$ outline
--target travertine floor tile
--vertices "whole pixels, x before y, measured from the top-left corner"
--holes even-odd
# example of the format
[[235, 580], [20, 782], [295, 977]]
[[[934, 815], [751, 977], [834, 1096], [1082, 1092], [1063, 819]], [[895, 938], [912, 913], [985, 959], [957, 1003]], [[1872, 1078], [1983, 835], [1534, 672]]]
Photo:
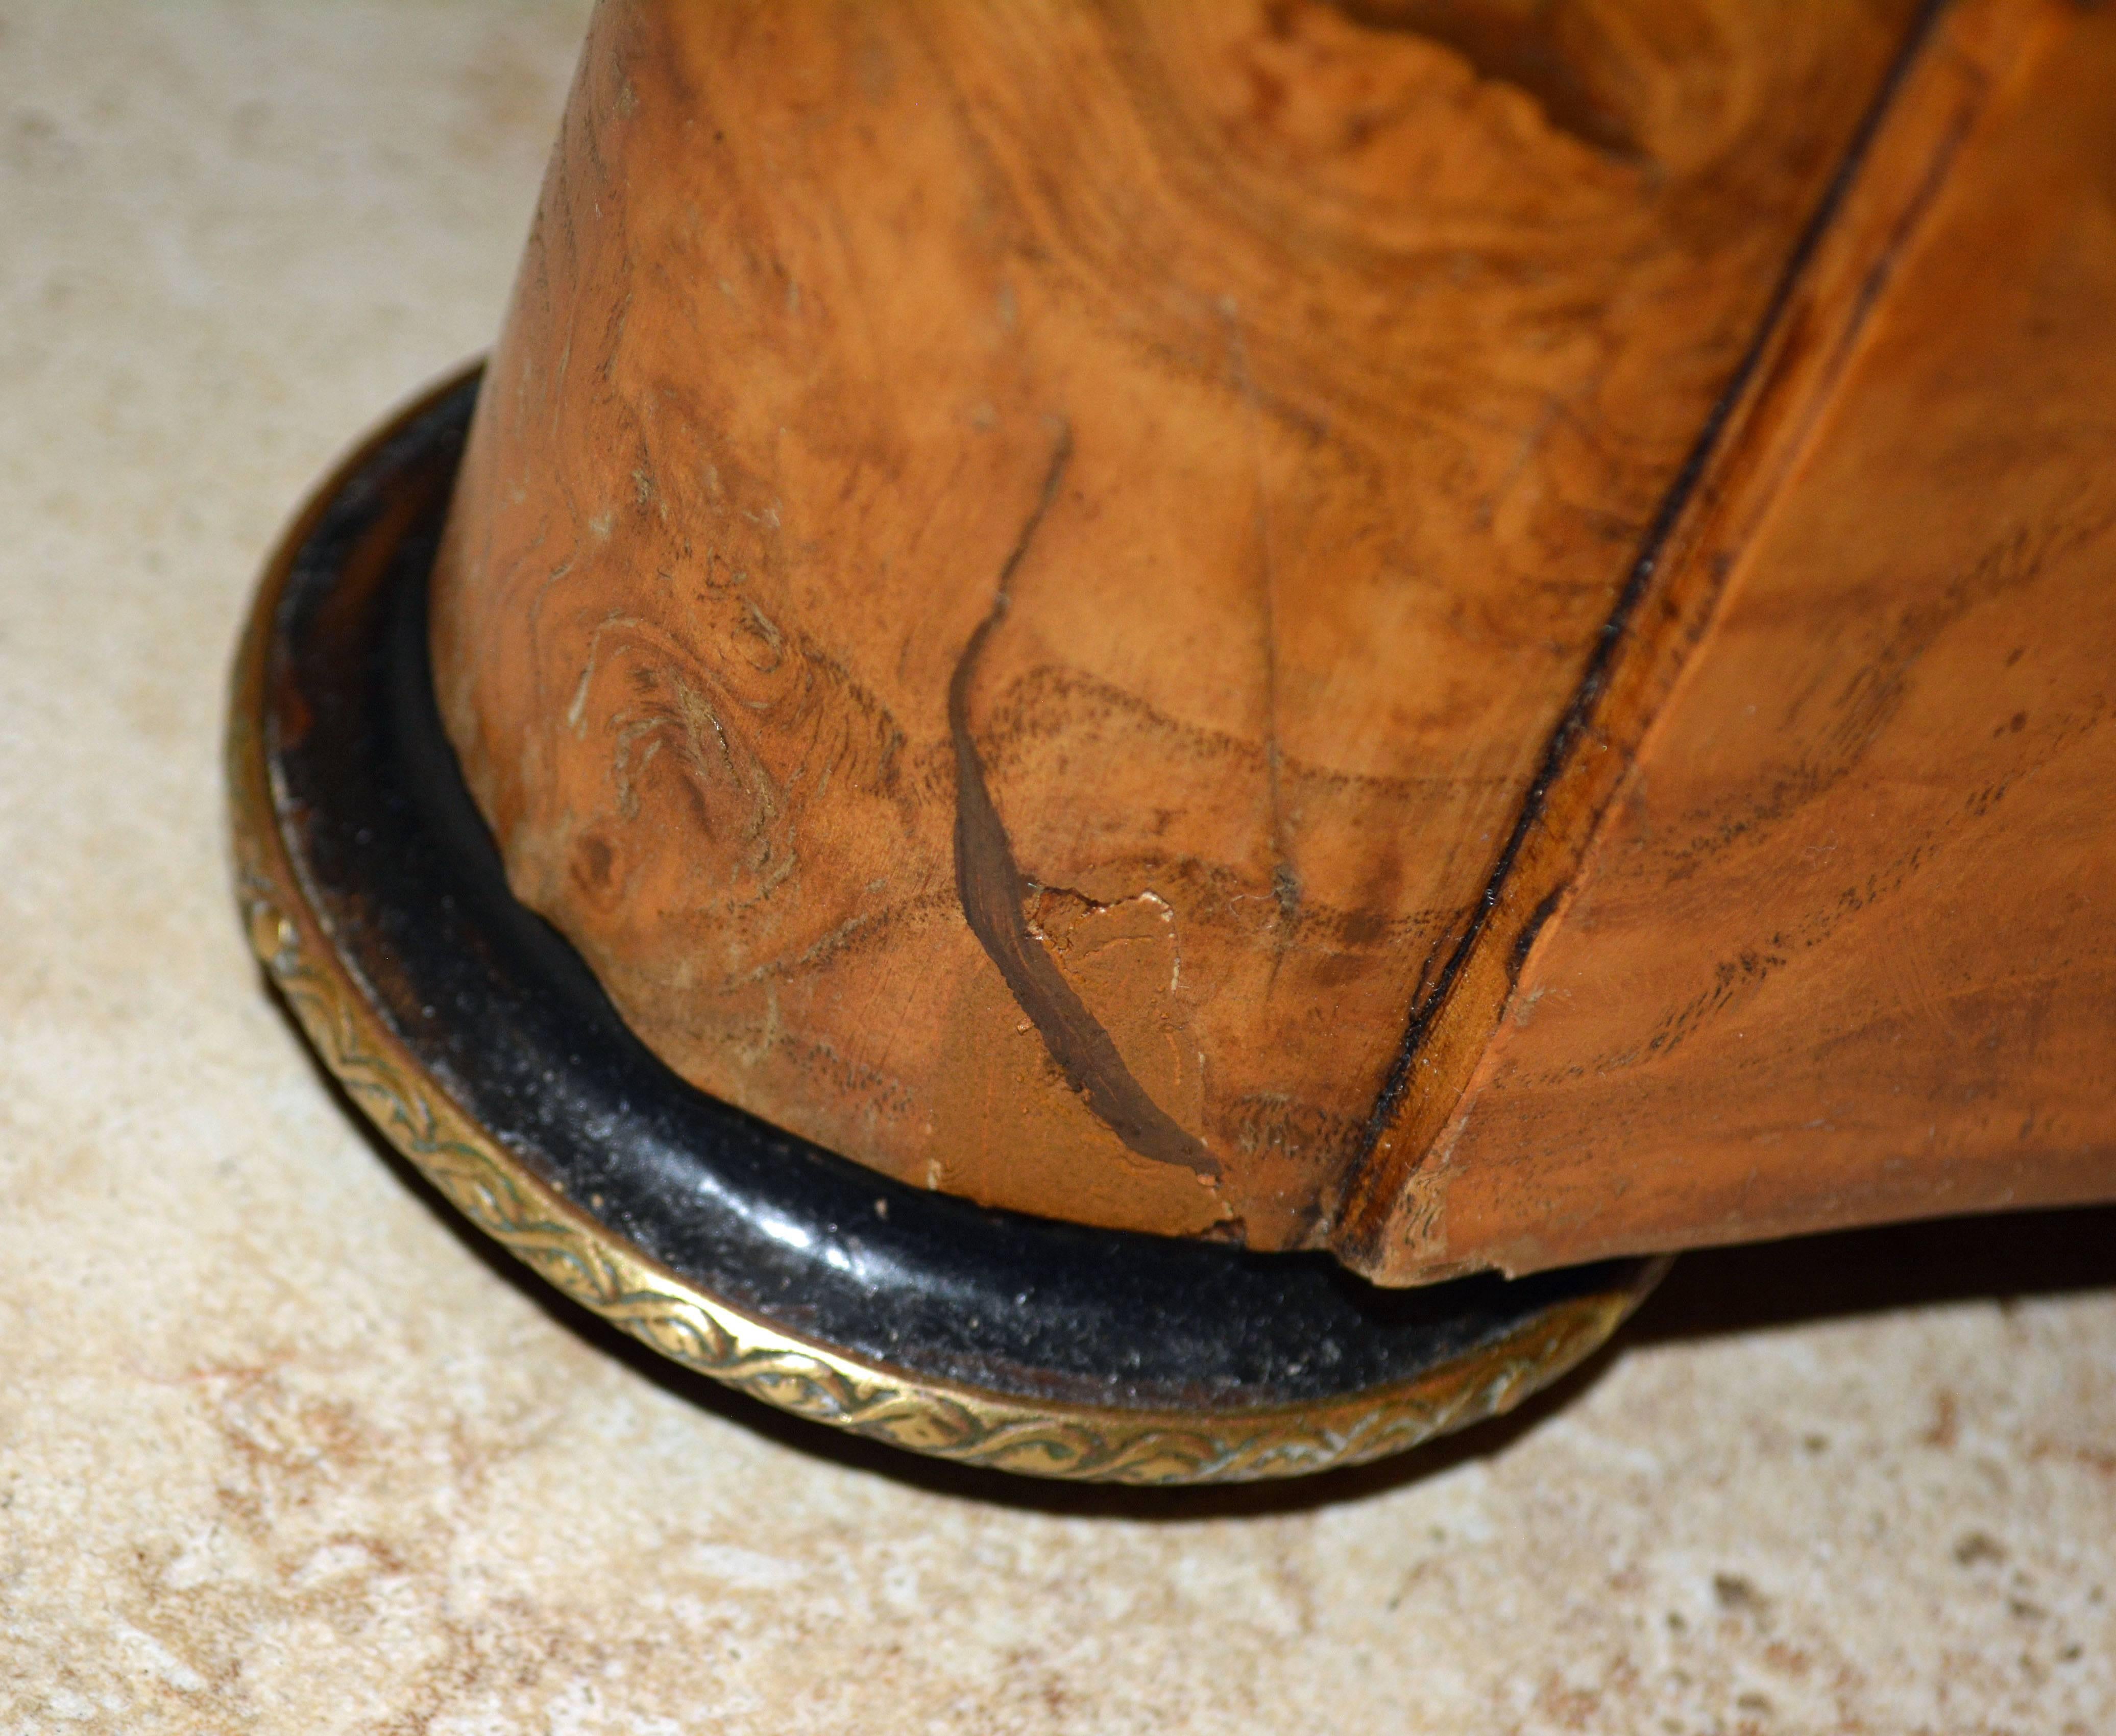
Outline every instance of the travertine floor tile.
[[224, 673], [251, 581], [278, 526], [336, 452], [410, 389], [493, 335], [582, 18], [577, 4], [0, 2], [0, 1732], [2108, 1732], [2116, 1718], [2116, 1214], [1888, 1235], [1690, 1261], [1615, 1353], [1526, 1416], [1421, 1462], [1301, 1490], [1169, 1501], [975, 1482], [836, 1444], [655, 1371], [475, 1253], [329, 1095], [247, 959], [229, 898], [217, 758]]

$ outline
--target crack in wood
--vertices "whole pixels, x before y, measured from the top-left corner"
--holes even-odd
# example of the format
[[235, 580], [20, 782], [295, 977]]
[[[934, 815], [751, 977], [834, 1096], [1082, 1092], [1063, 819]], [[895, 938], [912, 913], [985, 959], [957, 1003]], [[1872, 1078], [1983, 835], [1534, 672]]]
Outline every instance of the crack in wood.
[[986, 644], [1010, 607], [1012, 581], [1056, 498], [1073, 452], [1069, 429], [1058, 436], [1040, 495], [1000, 571], [991, 608], [971, 636], [952, 673], [948, 692], [948, 716], [958, 776], [954, 852], [959, 899], [966, 921], [1074, 1091], [1130, 1150], [1152, 1161], [1178, 1165], [1217, 1183], [1221, 1168], [1202, 1141], [1176, 1123], [1136, 1079], [1111, 1039], [1029, 930], [1024, 911], [1025, 884], [992, 797], [968, 724], [968, 698], [974, 673]]

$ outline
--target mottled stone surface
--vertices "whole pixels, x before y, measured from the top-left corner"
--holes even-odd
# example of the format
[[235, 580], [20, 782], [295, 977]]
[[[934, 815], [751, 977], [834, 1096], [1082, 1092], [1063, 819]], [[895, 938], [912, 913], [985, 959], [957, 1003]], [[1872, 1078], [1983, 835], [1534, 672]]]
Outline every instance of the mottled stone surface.
[[577, 6], [0, 3], [0, 1732], [2103, 1732], [2116, 1727], [2116, 1214], [1910, 1232], [1691, 1259], [1616, 1350], [1527, 1415], [1421, 1462], [1295, 1492], [1171, 1501], [978, 1483], [846, 1447], [652, 1370], [468, 1245], [329, 1095], [247, 960], [228, 898], [217, 758], [223, 675], [252, 576], [280, 522], [334, 452], [398, 397], [491, 337], [582, 20]]

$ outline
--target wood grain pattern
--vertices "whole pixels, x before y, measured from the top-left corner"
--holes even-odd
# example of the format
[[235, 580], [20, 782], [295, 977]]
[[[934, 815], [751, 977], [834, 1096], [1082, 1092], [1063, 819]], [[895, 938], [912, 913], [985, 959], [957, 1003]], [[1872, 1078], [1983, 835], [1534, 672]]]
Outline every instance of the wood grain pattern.
[[[1396, 1174], [1370, 1178], [1379, 1229], [1364, 1242], [1368, 1263], [1396, 1280], [1494, 1264], [1520, 1271], [1630, 1248], [1747, 1241], [1826, 1225], [2116, 1195], [2116, 835], [2108, 803], [2116, 783], [2116, 347], [2108, 315], [2116, 293], [2116, 18], [2066, 6], [1957, 7], [1902, 94], [1764, 381], [1650, 599], [1620, 716], [1651, 720], [1642, 743], [1583, 741], [1581, 773], [1558, 792], [1553, 833], [1576, 834], [1598, 780], [1616, 792], [1584, 864], [1563, 866], [1545, 921], [1495, 925], [1487, 969], [1514, 961], [1503, 1020], [1463, 1003], [1467, 1090], [1428, 1096]], [[1533, 880], [1508, 892], [1517, 912], [1545, 896]]]
[[437, 580], [434, 643], [444, 715], [519, 893], [575, 940], [646, 1040], [693, 1081], [884, 1171], [991, 1201], [1107, 1224], [1236, 1236], [1267, 1248], [1327, 1242], [1347, 1177], [1366, 1160], [1407, 1019], [1471, 929], [1502, 847], [1667, 494], [1762, 321], [1774, 284], [1907, 33], [1907, 2], [1553, 0], [1548, 4], [675, 5], [612, 1], [600, 11], [474, 437]]

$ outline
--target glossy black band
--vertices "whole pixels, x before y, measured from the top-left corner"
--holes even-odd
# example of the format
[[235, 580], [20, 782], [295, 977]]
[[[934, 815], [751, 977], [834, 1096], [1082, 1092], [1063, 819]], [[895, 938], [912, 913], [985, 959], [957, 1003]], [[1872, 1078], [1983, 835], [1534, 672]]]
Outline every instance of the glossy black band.
[[375, 450], [324, 504], [293, 557], [267, 662], [267, 748], [292, 866], [338, 952], [411, 1054], [483, 1127], [612, 1232], [699, 1288], [783, 1329], [864, 1358], [1010, 1397], [1129, 1408], [1221, 1411], [1316, 1402], [1401, 1383], [1513, 1334], [1561, 1302], [1635, 1284], [1641, 1262], [1612, 1262], [1511, 1283], [1482, 1277], [1410, 1292], [1378, 1289], [1321, 1255], [1276, 1255], [1073, 1225], [989, 1210], [891, 1181], [770, 1126], [687, 1085], [632, 1036], [571, 946], [509, 894], [492, 840], [469, 797], [435, 708], [426, 643], [426, 583], [476, 393], [474, 381], [435, 401]]

